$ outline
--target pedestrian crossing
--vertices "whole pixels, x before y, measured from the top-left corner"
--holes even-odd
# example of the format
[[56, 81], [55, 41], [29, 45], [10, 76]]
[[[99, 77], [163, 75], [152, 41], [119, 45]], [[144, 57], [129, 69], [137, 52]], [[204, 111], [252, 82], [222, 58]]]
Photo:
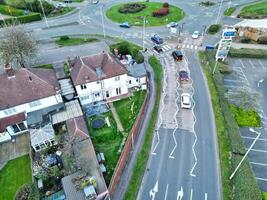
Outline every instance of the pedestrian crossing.
[[189, 49], [196, 50], [200, 47], [197, 45], [189, 44], [183, 43], [185, 44], [179, 44], [178, 47], [180, 49]]

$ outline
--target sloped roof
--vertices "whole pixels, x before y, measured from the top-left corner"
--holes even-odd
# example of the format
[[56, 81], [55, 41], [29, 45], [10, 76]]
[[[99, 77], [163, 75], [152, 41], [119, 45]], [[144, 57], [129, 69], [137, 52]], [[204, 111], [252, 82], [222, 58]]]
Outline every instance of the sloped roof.
[[7, 73], [0, 74], [0, 110], [30, 102], [36, 100], [54, 95], [61, 90], [55, 74], [54, 70], [44, 69], [32, 69], [21, 68], [13, 71], [15, 76], [10, 78]]
[[128, 64], [127, 68], [129, 72], [128, 75], [138, 78], [136, 77], [143, 77], [147, 75], [147, 74], [144, 63], [139, 64], [129, 65]]
[[25, 120], [25, 113], [20, 113], [10, 116], [0, 119], [0, 132], [4, 131], [5, 130], [7, 126], [22, 122]]
[[32, 146], [38, 145], [45, 142], [45, 141], [49, 141], [55, 139], [55, 134], [54, 130], [52, 126], [52, 124], [48, 124], [43, 127], [39, 129], [30, 129], [30, 133], [31, 141]]
[[79, 116], [68, 120], [66, 122], [68, 130], [69, 133], [71, 138], [73, 138], [76, 142], [84, 140], [88, 138], [89, 138], [88, 130], [84, 119], [83, 116]]
[[111, 55], [108, 53], [103, 52], [98, 54], [82, 57], [77, 57], [73, 60], [69, 62], [69, 63], [71, 67], [71, 77], [74, 84], [74, 85], [78, 85], [99, 80], [113, 77], [124, 74], [127, 74], [127, 70], [125, 66], [123, 65]]

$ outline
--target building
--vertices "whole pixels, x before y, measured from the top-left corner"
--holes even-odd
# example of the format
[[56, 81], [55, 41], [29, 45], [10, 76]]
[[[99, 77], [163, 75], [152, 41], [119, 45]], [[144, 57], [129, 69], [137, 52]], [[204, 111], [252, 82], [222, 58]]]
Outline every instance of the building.
[[0, 123], [0, 132], [7, 131], [12, 136], [27, 131], [29, 125], [40, 124], [46, 119], [49, 121], [49, 113], [50, 113], [65, 107], [62, 100], [60, 86], [53, 70], [43, 69], [28, 69], [24, 68], [16, 69], [12, 69], [11, 65], [8, 64], [4, 66], [5, 72], [0, 75]]
[[128, 93], [128, 89], [127, 85], [128, 79], [127, 71], [126, 67], [122, 64], [110, 54], [105, 52], [85, 57], [76, 57], [73, 61], [69, 60], [70, 73], [72, 81], [75, 87], [77, 94], [82, 105], [84, 105], [95, 102], [105, 100], [109, 101], [120, 97]]
[[128, 75], [128, 88], [139, 88], [143, 90], [147, 89], [147, 74], [144, 63], [139, 64], [135, 63], [133, 64], [131, 64], [127, 65]]

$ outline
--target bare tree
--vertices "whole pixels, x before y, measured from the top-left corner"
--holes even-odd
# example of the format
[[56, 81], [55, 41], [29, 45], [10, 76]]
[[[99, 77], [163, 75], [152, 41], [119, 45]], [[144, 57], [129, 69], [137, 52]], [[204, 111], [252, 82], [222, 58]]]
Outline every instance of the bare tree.
[[0, 46], [0, 61], [5, 64], [7, 63], [11, 63], [17, 67], [21, 67], [24, 68], [30, 64], [36, 58], [37, 52], [37, 46], [36, 42], [33, 38], [30, 33], [25, 30], [24, 26], [20, 25], [13, 25], [5, 29], [1, 39]]

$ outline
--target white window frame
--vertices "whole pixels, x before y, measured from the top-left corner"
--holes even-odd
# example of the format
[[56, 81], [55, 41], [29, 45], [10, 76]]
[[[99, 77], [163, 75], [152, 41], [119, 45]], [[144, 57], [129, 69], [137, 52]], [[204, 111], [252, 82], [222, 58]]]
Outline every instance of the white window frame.
[[10, 115], [17, 112], [15, 108], [14, 107], [4, 110], [5, 115]]
[[36, 107], [42, 105], [41, 101], [39, 100], [35, 100], [37, 101], [30, 102], [29, 105], [30, 108]]
[[115, 79], [115, 81], [119, 81], [120, 80], [120, 76], [116, 76]]

